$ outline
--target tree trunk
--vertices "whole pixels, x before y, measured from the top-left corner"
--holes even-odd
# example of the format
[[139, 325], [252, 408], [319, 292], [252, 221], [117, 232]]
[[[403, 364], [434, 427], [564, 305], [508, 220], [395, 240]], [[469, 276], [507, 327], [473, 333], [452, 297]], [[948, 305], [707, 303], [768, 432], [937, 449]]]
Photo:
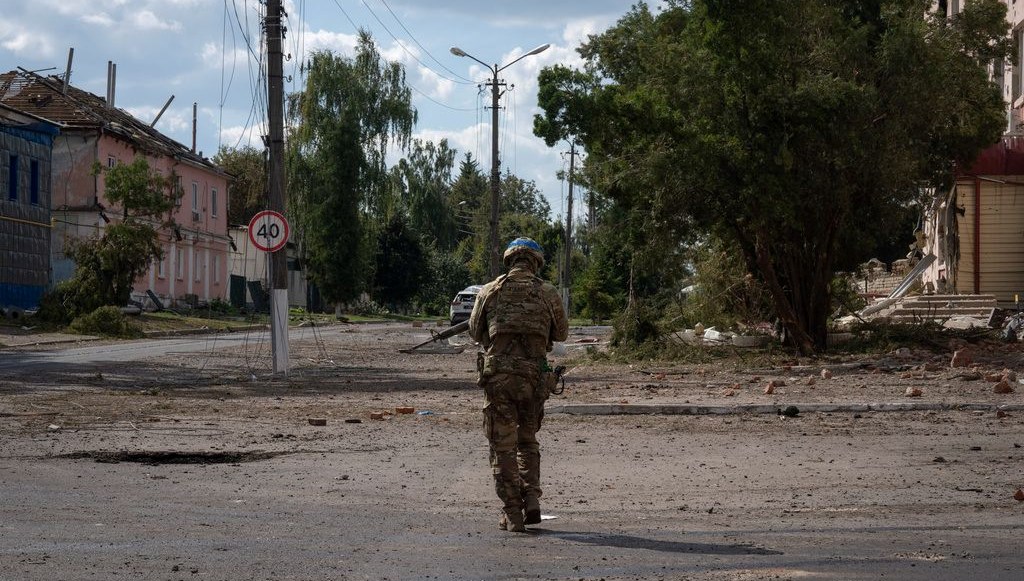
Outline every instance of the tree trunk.
[[809, 355], [815, 353], [815, 345], [814, 341], [801, 320], [800, 312], [795, 306], [795, 297], [785, 289], [779, 278], [769, 246], [768, 234], [758, 232], [755, 236], [754, 244], [755, 260], [769, 290], [777, 313], [786, 332], [787, 339], [802, 354]]

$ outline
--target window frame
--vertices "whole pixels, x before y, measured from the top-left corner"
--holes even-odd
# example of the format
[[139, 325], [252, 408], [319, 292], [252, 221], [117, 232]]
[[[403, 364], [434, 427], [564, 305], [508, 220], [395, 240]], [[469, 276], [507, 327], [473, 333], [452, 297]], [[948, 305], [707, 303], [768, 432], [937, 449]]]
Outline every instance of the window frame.
[[38, 206], [40, 202], [40, 181], [41, 177], [39, 160], [34, 159], [30, 159], [29, 168], [30, 175], [29, 188], [29, 202], [33, 205]]
[[9, 153], [8, 158], [8, 192], [7, 199], [10, 201], [18, 201], [19, 172], [20, 160], [19, 155], [13, 153]]

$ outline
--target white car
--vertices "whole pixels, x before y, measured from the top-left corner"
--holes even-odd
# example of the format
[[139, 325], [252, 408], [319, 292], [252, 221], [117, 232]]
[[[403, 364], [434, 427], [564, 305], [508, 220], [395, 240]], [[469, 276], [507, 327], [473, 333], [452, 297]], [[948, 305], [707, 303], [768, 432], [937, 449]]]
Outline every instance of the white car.
[[452, 301], [450, 305], [450, 321], [453, 326], [461, 322], [466, 320], [470, 317], [476, 297], [482, 288], [482, 285], [474, 285], [466, 288], [459, 292]]

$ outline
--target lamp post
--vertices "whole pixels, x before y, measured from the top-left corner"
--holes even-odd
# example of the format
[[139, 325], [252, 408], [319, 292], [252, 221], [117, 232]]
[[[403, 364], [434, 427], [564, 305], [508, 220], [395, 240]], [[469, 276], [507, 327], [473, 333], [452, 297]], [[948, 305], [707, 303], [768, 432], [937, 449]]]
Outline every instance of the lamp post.
[[489, 225], [489, 243], [490, 249], [489, 274], [492, 279], [498, 276], [501, 271], [501, 249], [498, 237], [500, 174], [500, 164], [498, 146], [499, 141], [498, 124], [498, 111], [499, 99], [501, 95], [499, 87], [505, 85], [504, 81], [499, 80], [498, 73], [526, 57], [538, 54], [549, 48], [551, 44], [544, 44], [526, 53], [512, 61], [500, 67], [497, 63], [492, 66], [456, 47], [451, 47], [450, 52], [455, 56], [471, 58], [491, 71], [492, 77], [486, 84], [491, 85], [492, 105], [492, 148], [491, 187], [491, 203]]

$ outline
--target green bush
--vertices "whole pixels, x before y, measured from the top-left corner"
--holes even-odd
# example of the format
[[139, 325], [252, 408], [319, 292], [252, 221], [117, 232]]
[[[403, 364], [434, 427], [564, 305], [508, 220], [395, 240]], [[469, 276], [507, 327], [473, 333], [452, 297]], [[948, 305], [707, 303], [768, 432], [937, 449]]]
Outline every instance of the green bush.
[[612, 345], [621, 347], [634, 348], [658, 340], [661, 333], [656, 322], [658, 318], [659, 310], [640, 301], [636, 301], [625, 309], [614, 321], [614, 329], [611, 341]]
[[42, 297], [37, 315], [42, 321], [66, 325], [82, 314], [88, 313], [101, 306], [101, 303], [92, 291], [90, 286], [76, 277], [59, 283], [53, 289]]
[[714, 238], [697, 248], [694, 257], [694, 291], [680, 300], [665, 316], [673, 321], [672, 329], [692, 327], [701, 322], [705, 328], [714, 327], [720, 330], [726, 330], [753, 327], [775, 318], [774, 311], [769, 292], [762, 281], [749, 273], [738, 249], [726, 242]]
[[118, 307], [104, 306], [96, 309], [88, 314], [77, 317], [71, 322], [69, 329], [77, 333], [99, 335], [109, 337], [130, 338], [142, 336], [141, 331], [129, 321], [127, 317]]
[[237, 309], [229, 303], [218, 297], [216, 297], [210, 301], [207, 308], [211, 313], [221, 315], [232, 315], [237, 314]]

